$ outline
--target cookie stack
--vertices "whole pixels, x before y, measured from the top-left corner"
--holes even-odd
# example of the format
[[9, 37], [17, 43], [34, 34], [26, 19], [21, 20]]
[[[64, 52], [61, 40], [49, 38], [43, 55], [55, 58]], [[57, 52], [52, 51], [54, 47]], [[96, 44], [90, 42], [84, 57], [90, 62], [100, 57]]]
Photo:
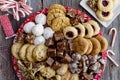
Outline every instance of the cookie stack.
[[105, 51], [107, 48], [108, 44], [106, 39], [102, 36], [98, 36], [88, 39], [80, 37], [76, 38], [74, 41], [75, 50], [81, 54], [82, 56], [84, 54], [89, 55], [90, 54], [94, 56], [100, 53], [101, 52]]
[[47, 54], [46, 50], [47, 52], [47, 47], [43, 44], [42, 44], [38, 46], [33, 45], [29, 44], [25, 44], [18, 42], [14, 44], [13, 45], [11, 50], [13, 55], [16, 59], [19, 59], [25, 61], [33, 62], [45, 60], [47, 58]]
[[116, 5], [117, 1], [118, 0], [88, 0], [88, 3], [87, 1], [88, 6], [90, 6], [95, 12], [97, 17], [102, 21], [108, 21], [112, 19], [113, 15], [113, 14], [112, 10], [115, 5]]
[[18, 66], [21, 73], [23, 77], [27, 80], [81, 80], [93, 80], [96, 74], [100, 72], [103, 68], [105, 62], [102, 58], [102, 52], [104, 52], [107, 48], [108, 44], [106, 38], [100, 35], [99, 36], [100, 28], [100, 27], [96, 21], [92, 20], [87, 20], [84, 16], [80, 14], [76, 14], [72, 9], [68, 10], [65, 9], [64, 6], [57, 4], [53, 4], [49, 9], [47, 14], [46, 15], [41, 13], [36, 15], [33, 21], [28, 22], [24, 25], [23, 30], [23, 32], [19, 32], [17, 38], [16, 42], [12, 45], [11, 50], [12, 54], [18, 61]]
[[66, 9], [64, 8], [65, 7], [57, 4], [52, 4], [54, 5], [50, 6], [47, 16], [47, 23], [50, 27], [51, 25], [51, 27], [54, 31], [58, 31], [61, 30], [66, 26], [70, 26], [71, 24], [70, 25], [70, 20], [67, 16], [66, 18]]

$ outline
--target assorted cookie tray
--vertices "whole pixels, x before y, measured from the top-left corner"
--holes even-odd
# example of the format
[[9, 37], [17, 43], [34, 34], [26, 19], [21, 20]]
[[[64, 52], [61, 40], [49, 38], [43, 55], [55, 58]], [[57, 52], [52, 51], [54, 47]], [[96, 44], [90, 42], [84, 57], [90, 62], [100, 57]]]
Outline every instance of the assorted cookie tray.
[[53, 4], [47, 9], [48, 8], [39, 11], [30, 16], [21, 26], [18, 31], [13, 44], [11, 48], [12, 56], [13, 54], [12, 60], [14, 68], [15, 71], [19, 80], [100, 80], [101, 77], [104, 71], [107, 57], [107, 53], [106, 52], [108, 45], [106, 38], [105, 38], [100, 30], [100, 27], [98, 23], [90, 18], [90, 17], [83, 12], [72, 8], [62, 6], [62, 5], [57, 4]]

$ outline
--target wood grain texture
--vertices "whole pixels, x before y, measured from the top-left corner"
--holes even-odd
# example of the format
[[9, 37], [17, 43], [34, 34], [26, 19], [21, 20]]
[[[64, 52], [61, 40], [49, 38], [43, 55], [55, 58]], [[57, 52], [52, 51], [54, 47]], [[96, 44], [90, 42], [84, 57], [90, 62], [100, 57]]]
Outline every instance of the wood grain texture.
[[[11, 47], [13, 38], [8, 40], [5, 40], [4, 37], [5, 37], [3, 31], [1, 27], [0, 28], [0, 80], [18, 80], [15, 75], [14, 71], [12, 67], [11, 59], [10, 48]], [[33, 12], [35, 12], [40, 9], [49, 7], [52, 4], [57, 3], [62, 5], [67, 6], [78, 9], [83, 11], [87, 14], [92, 17], [89, 13], [82, 8], [79, 4], [81, 0], [31, 0], [31, 5], [33, 8], [34, 9]], [[100, 25], [105, 37], [107, 38], [109, 43], [111, 42], [112, 35], [110, 36], [108, 36], [108, 30], [113, 27], [115, 27], [118, 31], [116, 40], [115, 44], [113, 48], [109, 47], [109, 49], [112, 49], [116, 54], [116, 55], [111, 57], [115, 60], [116, 60], [116, 62], [120, 65], [120, 15], [119, 15], [108, 28], [105, 28], [101, 25]], [[102, 78], [102, 80], [120, 80], [120, 67], [119, 68], [115, 67], [108, 59], [104, 74]], [[27, 17], [23, 19], [21, 19], [18, 23], [16, 20], [15, 21], [11, 15], [10, 14], [10, 19], [13, 26], [15, 33], [21, 24]], [[1, 70], [2, 70], [1, 68], [5, 69], [5, 67], [6, 69], [8, 65], [9, 67], [6, 72], [2, 72]], [[8, 61], [6, 61], [3, 59], [5, 56]], [[8, 62], [10, 64], [5, 64]], [[11, 78], [9, 78], [10, 75]], [[7, 46], [7, 51], [6, 49]], [[9, 76], [7, 76], [8, 74]]]

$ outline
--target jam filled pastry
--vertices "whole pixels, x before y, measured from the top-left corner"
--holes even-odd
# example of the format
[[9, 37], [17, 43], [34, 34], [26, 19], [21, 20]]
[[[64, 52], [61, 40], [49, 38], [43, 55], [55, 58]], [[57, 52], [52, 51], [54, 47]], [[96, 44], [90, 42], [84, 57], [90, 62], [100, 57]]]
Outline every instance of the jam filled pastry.
[[98, 4], [96, 5], [98, 5], [98, 9], [105, 12], [110, 11], [112, 10], [113, 6], [113, 1], [111, 0], [98, 0]]
[[111, 11], [105, 12], [98, 10], [96, 13], [97, 17], [102, 21], [107, 21], [111, 20], [113, 16], [113, 12]]
[[102, 21], [106, 21], [104, 22], [109, 21], [113, 18], [113, 12], [112, 11], [117, 1], [118, 0], [88, 0], [87, 3], [88, 6], [95, 12], [98, 19]]
[[73, 27], [67, 27], [65, 28], [64, 28], [63, 32], [66, 39], [73, 39], [77, 37], [78, 35], [77, 29]]

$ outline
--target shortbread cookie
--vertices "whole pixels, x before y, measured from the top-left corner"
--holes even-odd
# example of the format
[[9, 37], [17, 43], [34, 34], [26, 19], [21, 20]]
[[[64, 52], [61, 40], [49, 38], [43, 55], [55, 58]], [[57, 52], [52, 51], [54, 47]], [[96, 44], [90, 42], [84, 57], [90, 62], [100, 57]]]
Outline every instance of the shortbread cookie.
[[31, 44], [26, 44], [22, 46], [19, 52], [19, 55], [20, 59], [26, 61], [27, 59], [26, 60], [27, 49], [30, 45]]
[[83, 23], [83, 25], [85, 28], [85, 38], [91, 38], [93, 35], [94, 31], [90, 24], [88, 23]]
[[60, 68], [56, 71], [58, 73], [56, 74], [63, 75], [68, 71], [68, 64], [62, 64]]
[[86, 53], [88, 55], [89, 55], [93, 49], [93, 45], [92, 42], [88, 39], [87, 38], [89, 45], [88, 49]]
[[50, 27], [52, 25], [52, 21], [56, 18], [59, 17], [65, 17], [65, 15], [61, 13], [48, 13], [47, 16], [47, 23]]
[[108, 42], [106, 38], [102, 36], [97, 36], [96, 39], [100, 42], [101, 46], [101, 52], [103, 52], [107, 49], [108, 45]]
[[104, 12], [103, 12], [99, 10], [96, 12], [97, 17], [102, 21], [107, 21], [111, 20], [113, 16], [113, 12], [112, 11]]
[[53, 9], [59, 9], [65, 12], [66, 14], [66, 11], [65, 7], [59, 4], [52, 4], [54, 5], [50, 6], [49, 11]]
[[58, 31], [61, 30], [66, 27], [72, 25], [70, 23], [70, 19], [66, 17], [59, 17], [55, 19], [54, 19], [52, 23], [52, 26], [51, 26], [54, 31]]
[[113, 9], [113, 1], [111, 0], [98, 0], [98, 4], [96, 5], [98, 5], [98, 9], [105, 12], [110, 11]]
[[33, 51], [33, 57], [38, 61], [42, 61], [46, 59], [47, 57], [47, 47], [43, 44], [41, 44], [37, 46]]
[[26, 57], [28, 61], [33, 62], [35, 62], [35, 59], [33, 57], [33, 51], [36, 46], [32, 45], [30, 45], [27, 49]]
[[88, 21], [88, 22], [92, 27], [94, 31], [93, 34], [94, 36], [98, 34], [100, 30], [100, 27], [96, 21], [92, 20]]
[[92, 38], [90, 39], [93, 45], [93, 48], [91, 54], [92, 55], [94, 56], [100, 53], [101, 49], [101, 45], [99, 41], [95, 38]]
[[79, 74], [72, 74], [71, 79], [69, 80], [81, 80], [79, 78]]
[[89, 47], [89, 43], [88, 43], [87, 39], [86, 39], [82, 37], [79, 37], [74, 40], [74, 45], [75, 51], [82, 55], [86, 53]]
[[55, 76], [55, 72], [52, 68], [48, 67], [46, 67], [42, 69], [41, 68], [40, 72], [43, 77], [50, 78]]
[[77, 30], [78, 32], [78, 36], [84, 37], [85, 35], [85, 28], [80, 22], [79, 24], [74, 26]]
[[14, 43], [11, 48], [12, 55], [17, 59], [20, 59], [18, 54], [21, 47], [22, 47], [23, 43]]
[[46, 15], [41, 13], [37, 15], [36, 14], [35, 21], [37, 24], [45, 25], [46, 23]]
[[63, 31], [64, 35], [66, 39], [73, 39], [77, 37], [78, 35], [77, 29], [74, 27], [69, 26], [63, 29]]

